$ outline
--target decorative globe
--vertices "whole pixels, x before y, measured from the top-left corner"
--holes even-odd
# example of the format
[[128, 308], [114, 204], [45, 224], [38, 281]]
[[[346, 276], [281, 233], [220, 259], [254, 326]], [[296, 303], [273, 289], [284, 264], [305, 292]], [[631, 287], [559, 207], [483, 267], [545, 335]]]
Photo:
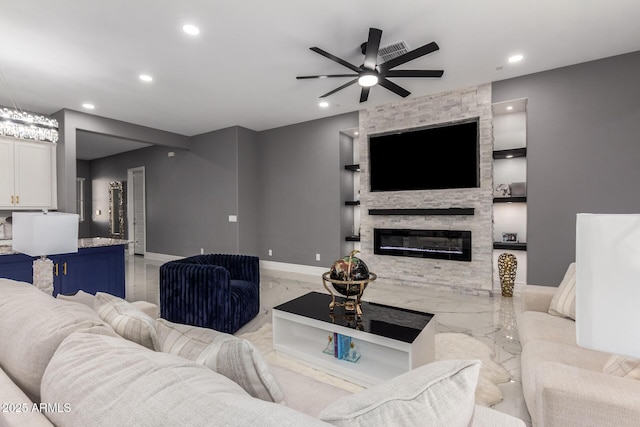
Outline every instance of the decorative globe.
[[[345, 296], [349, 297], [360, 293], [360, 282], [368, 280], [370, 275], [367, 265], [360, 259], [353, 255], [359, 251], [353, 251], [348, 255], [334, 262], [330, 270], [330, 276], [331, 282], [336, 291]], [[333, 281], [348, 282], [356, 282], [354, 283], [337, 283]], [[368, 284], [364, 283], [363, 290]]]

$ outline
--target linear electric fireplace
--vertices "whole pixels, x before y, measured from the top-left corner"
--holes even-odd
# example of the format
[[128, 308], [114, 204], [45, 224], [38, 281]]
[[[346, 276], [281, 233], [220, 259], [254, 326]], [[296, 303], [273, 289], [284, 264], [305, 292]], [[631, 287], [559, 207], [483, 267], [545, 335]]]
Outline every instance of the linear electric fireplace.
[[462, 261], [471, 261], [471, 231], [433, 230], [391, 229], [374, 229], [374, 253], [380, 255], [402, 256], [411, 257], [440, 259]]

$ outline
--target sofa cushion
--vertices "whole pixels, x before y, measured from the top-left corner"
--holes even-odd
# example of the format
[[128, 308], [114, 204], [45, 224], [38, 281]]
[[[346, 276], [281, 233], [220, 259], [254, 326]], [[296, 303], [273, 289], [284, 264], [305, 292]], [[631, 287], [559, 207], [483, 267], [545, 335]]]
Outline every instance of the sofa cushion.
[[5, 427], [51, 427], [53, 426], [43, 413], [32, 410], [34, 404], [18, 386], [8, 377], [4, 371], [0, 368], [0, 402], [2, 406], [0, 409], [0, 426]]
[[632, 379], [640, 380], [640, 359], [631, 358], [619, 355], [612, 355], [606, 363], [603, 369], [603, 373]]
[[269, 367], [258, 350], [248, 341], [233, 336], [228, 334], [205, 328], [173, 323], [163, 319], [157, 319], [156, 326], [158, 336], [159, 350], [168, 353], [175, 354], [203, 365], [229, 378], [238, 384], [252, 396], [260, 399], [279, 403], [284, 401], [284, 396]]
[[596, 351], [582, 348], [575, 345], [541, 340], [533, 340], [522, 346], [521, 365], [523, 392], [527, 406], [535, 424], [536, 420], [537, 410], [536, 394], [538, 365], [545, 363], [550, 362], [574, 366], [578, 368], [594, 371], [601, 372], [610, 355], [606, 353]]
[[518, 321], [518, 332], [523, 348], [529, 341], [536, 340], [545, 340], [567, 344], [576, 345], [576, 332], [575, 321], [570, 319], [556, 316], [541, 312], [528, 311], [520, 314]]
[[430, 425], [455, 426], [468, 426], [471, 422], [474, 410], [474, 395], [481, 364], [478, 360], [447, 360], [428, 364], [401, 375], [389, 381], [341, 399], [330, 405], [320, 413], [319, 418], [336, 426], [360, 426], [364, 427], [400, 425], [405, 426]]
[[105, 322], [109, 323], [118, 334], [124, 338], [131, 341], [153, 350], [158, 349], [157, 338], [154, 323], [154, 319], [149, 316], [127, 301], [121, 298], [106, 293], [98, 292], [95, 297], [94, 305], [94, 309]]
[[55, 299], [39, 290], [31, 284], [0, 278], [0, 365], [6, 373], [27, 395], [34, 402], [40, 402], [40, 385], [44, 371], [54, 353], [63, 339], [73, 332], [99, 327], [103, 333], [115, 335], [111, 328], [91, 309], [83, 305]]
[[174, 355], [149, 350], [126, 340], [87, 333], [77, 333], [71, 335], [61, 344], [46, 370], [42, 384], [42, 401], [69, 403], [70, 412], [58, 412], [47, 414], [54, 424], [62, 426], [201, 426], [210, 425], [233, 426], [315, 426], [326, 425], [317, 420], [284, 406], [253, 398], [234, 382], [196, 363]]
[[556, 316], [567, 317], [575, 320], [576, 314], [576, 262], [570, 264], [561, 283], [557, 289], [551, 301], [548, 313]]
[[55, 297], [58, 299], [75, 302], [85, 305], [93, 309], [94, 302], [95, 298], [95, 295], [79, 290], [75, 294], [71, 295], [67, 295], [59, 294]]

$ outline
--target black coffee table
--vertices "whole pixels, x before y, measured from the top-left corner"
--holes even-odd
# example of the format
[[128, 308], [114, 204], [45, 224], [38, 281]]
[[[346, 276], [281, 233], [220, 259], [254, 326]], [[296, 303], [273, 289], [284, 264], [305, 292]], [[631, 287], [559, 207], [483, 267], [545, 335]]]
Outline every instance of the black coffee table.
[[[369, 386], [383, 382], [419, 366], [433, 361], [435, 357], [434, 339], [435, 333], [435, 323], [433, 314], [362, 301], [363, 316], [358, 317], [345, 311], [343, 307], [337, 307], [331, 312], [328, 307], [332, 296], [322, 293], [312, 292], [273, 308], [273, 344], [276, 351], [294, 358], [308, 365], [360, 385]], [[335, 333], [346, 335], [352, 338], [361, 357], [356, 363], [338, 359], [323, 352], [328, 342], [328, 338]]]

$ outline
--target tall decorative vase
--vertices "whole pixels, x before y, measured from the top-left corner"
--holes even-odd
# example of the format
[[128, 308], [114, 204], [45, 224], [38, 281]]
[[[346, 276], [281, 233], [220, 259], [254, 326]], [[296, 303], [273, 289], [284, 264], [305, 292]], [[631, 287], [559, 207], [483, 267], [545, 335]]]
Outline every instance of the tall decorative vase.
[[502, 296], [507, 297], [512, 297], [516, 275], [517, 265], [517, 258], [513, 254], [507, 253], [502, 253], [498, 259], [498, 267]]

